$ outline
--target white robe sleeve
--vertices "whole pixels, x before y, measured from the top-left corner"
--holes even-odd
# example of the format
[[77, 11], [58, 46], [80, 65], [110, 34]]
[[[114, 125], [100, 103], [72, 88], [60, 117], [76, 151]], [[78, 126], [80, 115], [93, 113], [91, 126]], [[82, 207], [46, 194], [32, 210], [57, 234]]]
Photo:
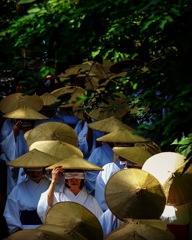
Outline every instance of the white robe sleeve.
[[43, 193], [42, 193], [37, 206], [37, 213], [43, 223], [45, 222], [45, 219], [47, 211], [51, 208], [50, 207], [48, 204], [47, 199], [47, 191]]
[[125, 222], [123, 222], [114, 216], [110, 210], [109, 209], [107, 210], [103, 213], [99, 219], [101, 225], [103, 230], [103, 236], [105, 237], [111, 232], [122, 225]]
[[7, 199], [5, 207], [4, 212], [3, 214], [6, 220], [8, 228], [8, 230], [10, 234], [17, 230], [19, 228], [23, 229], [22, 228], [22, 224], [20, 220], [20, 208], [18, 198], [18, 192], [16, 188], [15, 188], [9, 195]]

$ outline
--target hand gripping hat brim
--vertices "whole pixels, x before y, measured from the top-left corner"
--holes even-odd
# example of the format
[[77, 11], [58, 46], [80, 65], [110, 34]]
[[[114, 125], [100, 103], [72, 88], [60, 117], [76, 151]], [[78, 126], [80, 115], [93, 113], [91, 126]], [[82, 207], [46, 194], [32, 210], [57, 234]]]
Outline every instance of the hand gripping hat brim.
[[93, 171], [97, 170], [98, 171], [102, 171], [103, 169], [96, 165], [91, 163], [88, 161], [82, 158], [75, 155], [72, 155], [71, 157], [65, 158], [57, 163], [50, 166], [45, 169], [47, 170], [51, 170], [57, 166], [61, 166], [64, 169], [76, 169], [88, 171]]
[[60, 161], [60, 159], [56, 157], [46, 153], [40, 151], [36, 149], [34, 149], [22, 155], [14, 160], [7, 163], [7, 165], [20, 168], [20, 167], [25, 168], [35, 168], [46, 167]]
[[[99, 221], [95, 215], [89, 210], [82, 205], [74, 202], [65, 201], [67, 202], [61, 202], [57, 203], [50, 208], [46, 215], [45, 219], [45, 223], [43, 227], [44, 229], [46, 225], [56, 225], [61, 227], [62, 226], [65, 233], [67, 232], [74, 231], [80, 234], [87, 239], [96, 240], [101, 240], [103, 239], [103, 235], [102, 228]], [[62, 231], [59, 232], [62, 234]]]
[[67, 158], [73, 155], [77, 155], [79, 157], [83, 158], [83, 154], [80, 149], [72, 145], [62, 141], [58, 140], [46, 140], [44, 141], [39, 141], [35, 142], [29, 146], [29, 150], [36, 149], [40, 151], [44, 152], [59, 158], [62, 160], [63, 158]]
[[113, 175], [112, 176], [107, 183], [105, 190], [105, 196], [107, 204], [112, 213], [119, 219], [123, 221], [125, 218], [144, 219], [159, 219], [159, 218], [163, 212], [165, 206], [166, 200], [165, 194], [161, 185], [157, 179], [150, 174], [142, 170], [138, 169], [128, 169], [120, 170]]

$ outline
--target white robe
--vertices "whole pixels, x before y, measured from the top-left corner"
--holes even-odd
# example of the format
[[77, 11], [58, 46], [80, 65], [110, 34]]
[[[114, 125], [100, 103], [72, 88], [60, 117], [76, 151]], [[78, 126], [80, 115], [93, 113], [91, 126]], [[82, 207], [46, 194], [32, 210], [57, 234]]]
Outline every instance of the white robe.
[[105, 237], [111, 232], [117, 228], [124, 224], [124, 222], [120, 220], [114, 215], [112, 213], [108, 208], [101, 216], [99, 219], [101, 225], [103, 230], [103, 237]]
[[[0, 136], [2, 152], [0, 156], [0, 158], [6, 162], [6, 164], [11, 161], [20, 156], [28, 152], [28, 147], [26, 142], [24, 138], [24, 134], [21, 130], [15, 140], [13, 130], [14, 124], [10, 119], [6, 119], [2, 127]], [[11, 167], [7, 167], [7, 193], [9, 194], [15, 185], [20, 182], [24, 180], [24, 176], [18, 175], [18, 177], [13, 175], [13, 168]]]
[[[109, 145], [109, 144], [103, 142], [101, 146], [94, 149], [89, 158], [88, 157], [88, 161], [102, 168], [102, 167], [108, 163], [114, 162], [113, 161], [113, 157], [114, 153], [112, 149]], [[97, 176], [99, 173], [99, 171], [87, 171], [86, 174], [86, 184], [85, 182], [86, 190], [90, 193], [94, 193], [95, 189], [95, 184]]]
[[29, 178], [26, 180], [15, 186], [9, 195], [7, 199], [4, 211], [4, 216], [6, 220], [8, 226], [8, 230], [10, 234], [16, 230], [17, 228], [26, 229], [34, 229], [40, 225], [22, 225], [21, 221], [20, 220], [20, 214], [22, 210], [28, 210], [32, 211], [37, 209], [37, 205], [42, 192], [45, 192], [48, 188], [50, 184], [50, 180], [45, 177], [38, 183], [37, 183], [33, 181]]
[[[95, 216], [99, 219], [99, 218], [103, 212], [99, 206], [96, 200], [93, 196], [89, 194], [83, 189], [76, 195], [71, 192], [68, 188], [63, 185], [63, 186], [60, 187], [59, 192], [54, 192], [54, 196], [53, 205], [59, 202], [68, 201], [70, 201], [78, 203], [82, 205], [92, 212]], [[51, 208], [50, 207], [47, 202], [47, 191], [43, 193], [42, 193], [38, 204], [37, 211], [38, 214], [43, 223], [44, 222], [46, 215], [47, 211]]]

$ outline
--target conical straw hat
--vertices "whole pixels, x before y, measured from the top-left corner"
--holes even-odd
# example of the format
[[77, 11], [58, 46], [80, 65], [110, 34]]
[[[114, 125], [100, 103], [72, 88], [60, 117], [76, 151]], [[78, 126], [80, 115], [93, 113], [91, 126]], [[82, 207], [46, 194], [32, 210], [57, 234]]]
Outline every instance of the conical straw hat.
[[97, 120], [102, 120], [110, 117], [113, 116], [119, 119], [120, 119], [129, 111], [129, 107], [127, 103], [125, 103], [125, 96], [123, 95], [120, 96], [122, 97], [117, 97], [113, 99], [109, 98], [110, 97], [106, 98], [106, 101], [108, 101], [108, 104], [103, 102], [99, 104], [98, 108], [96, 108], [88, 112], [89, 115], [92, 119]]
[[13, 111], [19, 108], [22, 108], [26, 106], [35, 110], [38, 111], [43, 107], [43, 102], [41, 98], [37, 95], [24, 95], [21, 93], [15, 93], [9, 95], [0, 102], [0, 111], [5, 114]]
[[[61, 103], [60, 107], [72, 107], [75, 102], [76, 102], [79, 97], [83, 96], [85, 90], [83, 88], [75, 86], [68, 86], [64, 87], [54, 90], [51, 94], [62, 101], [62, 105]], [[68, 96], [66, 100], [64, 100], [64, 96], [65, 97]]]
[[31, 108], [25, 107], [21, 108], [19, 108], [13, 111], [3, 115], [4, 118], [16, 119], [20, 119], [35, 120], [39, 120], [48, 119], [48, 117], [47, 117], [42, 114]]
[[57, 98], [51, 94], [47, 92], [43, 94], [39, 97], [43, 100], [43, 105], [46, 106], [50, 106], [56, 104], [58, 102], [59, 102]]
[[7, 238], [5, 239], [10, 240], [42, 240], [61, 240], [65, 239], [63, 238], [57, 234], [50, 231], [43, 231], [39, 229], [23, 229], [21, 230], [16, 232], [12, 234]]
[[149, 140], [144, 138], [144, 137], [138, 135], [134, 132], [127, 129], [121, 128], [107, 134], [101, 137], [96, 139], [98, 141], [108, 142], [125, 143], [134, 143], [149, 142]]
[[70, 230], [70, 231], [65, 228], [65, 226], [61, 226], [50, 224], [44, 224], [40, 226], [36, 229], [38, 229], [42, 231], [50, 231], [54, 233], [59, 235], [63, 240], [88, 240], [88, 239], [79, 233], [74, 230]]
[[123, 221], [125, 218], [146, 219], [159, 219], [164, 209], [166, 201], [165, 194], [161, 185], [157, 179], [150, 174], [142, 170], [138, 169], [131, 168], [127, 169], [120, 170], [113, 175], [112, 176], [107, 183], [105, 190], [105, 196], [107, 204], [112, 213], [119, 219]]
[[78, 145], [78, 137], [76, 133], [73, 128], [66, 124], [59, 122], [45, 122], [33, 128], [28, 135], [26, 135], [27, 138], [26, 139], [28, 146], [37, 141], [52, 140], [58, 140], [74, 145], [76, 148]]
[[176, 238], [175, 237], [170, 231], [158, 228], [159, 227], [155, 227], [151, 224], [144, 221], [135, 221], [131, 222], [127, 222], [115, 230], [113, 231], [105, 237], [105, 240], [115, 240], [119, 239], [124, 240], [173, 240]]
[[[176, 170], [175, 170], [163, 185], [164, 190], [165, 190], [167, 205], [176, 206], [177, 206], [190, 202], [192, 199], [192, 193], [191, 189], [192, 183], [192, 165], [190, 164], [189, 163], [189, 160], [185, 162]], [[188, 166], [186, 170], [184, 170], [186, 166], [186, 165], [190, 165]]]
[[[74, 202], [70, 202], [66, 201], [64, 202], [59, 202], [53, 205], [48, 211], [46, 215], [45, 220], [44, 229], [47, 224], [48, 226], [53, 225], [62, 226], [63, 228], [63, 232], [69, 232], [74, 231], [87, 239], [96, 240], [102, 240], [103, 238], [103, 233], [102, 228], [99, 221], [95, 215], [92, 212], [82, 205]], [[60, 228], [54, 229], [59, 231], [57, 231], [57, 233], [62, 235], [62, 230], [58, 230]]]
[[36, 149], [34, 149], [22, 155], [14, 160], [7, 163], [7, 165], [20, 168], [35, 168], [46, 167], [60, 161], [60, 159], [56, 157], [51, 155], [44, 152], [42, 152]]
[[35, 149], [39, 149], [38, 150], [46, 153], [52, 155], [61, 159], [67, 158], [73, 155], [77, 155], [79, 157], [83, 158], [83, 154], [80, 149], [72, 145], [65, 142], [63, 142], [59, 140], [47, 140], [43, 141], [39, 141], [35, 142], [29, 146], [29, 150]]
[[62, 160], [57, 163], [50, 166], [45, 169], [47, 170], [51, 170], [55, 167], [57, 166], [61, 166], [64, 169], [78, 169], [91, 171], [93, 170], [102, 171], [103, 169], [96, 165], [91, 163], [88, 161], [75, 155], [74, 155], [72, 156], [71, 156]]
[[185, 160], [185, 156], [182, 155], [178, 153], [172, 152], [160, 152], [162, 153], [158, 153], [152, 156], [148, 159], [145, 162], [142, 167], [142, 169], [148, 172], [157, 178], [160, 182], [163, 185], [168, 178], [175, 172], [175, 170], [183, 164]]
[[[124, 158], [125, 159], [140, 165], [142, 166], [146, 160], [155, 154], [159, 153], [160, 151], [160, 149], [155, 143], [147, 142], [147, 143], [143, 143], [143, 145], [141, 145], [141, 144], [137, 146], [136, 143], [134, 147], [113, 147], [113, 151], [118, 155]], [[156, 148], [154, 147], [157, 146]], [[148, 144], [150, 143], [152, 144]], [[151, 146], [152, 145], [152, 148]]]
[[125, 128], [129, 130], [134, 131], [132, 128], [125, 124], [120, 120], [115, 117], [116, 116], [111, 116], [111, 117], [101, 120], [96, 121], [88, 124], [88, 126], [92, 129], [100, 131], [107, 133], [109, 133], [121, 128]]

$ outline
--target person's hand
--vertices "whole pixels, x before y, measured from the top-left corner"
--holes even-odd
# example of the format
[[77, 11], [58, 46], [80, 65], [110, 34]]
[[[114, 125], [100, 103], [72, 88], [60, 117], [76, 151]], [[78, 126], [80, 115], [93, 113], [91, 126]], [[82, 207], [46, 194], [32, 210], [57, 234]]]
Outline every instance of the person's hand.
[[52, 171], [52, 181], [57, 182], [59, 178], [59, 173], [63, 173], [64, 170], [63, 170], [61, 166], [56, 166]]
[[19, 133], [22, 128], [22, 121], [17, 121], [13, 128], [13, 131], [15, 138], [19, 135]]

